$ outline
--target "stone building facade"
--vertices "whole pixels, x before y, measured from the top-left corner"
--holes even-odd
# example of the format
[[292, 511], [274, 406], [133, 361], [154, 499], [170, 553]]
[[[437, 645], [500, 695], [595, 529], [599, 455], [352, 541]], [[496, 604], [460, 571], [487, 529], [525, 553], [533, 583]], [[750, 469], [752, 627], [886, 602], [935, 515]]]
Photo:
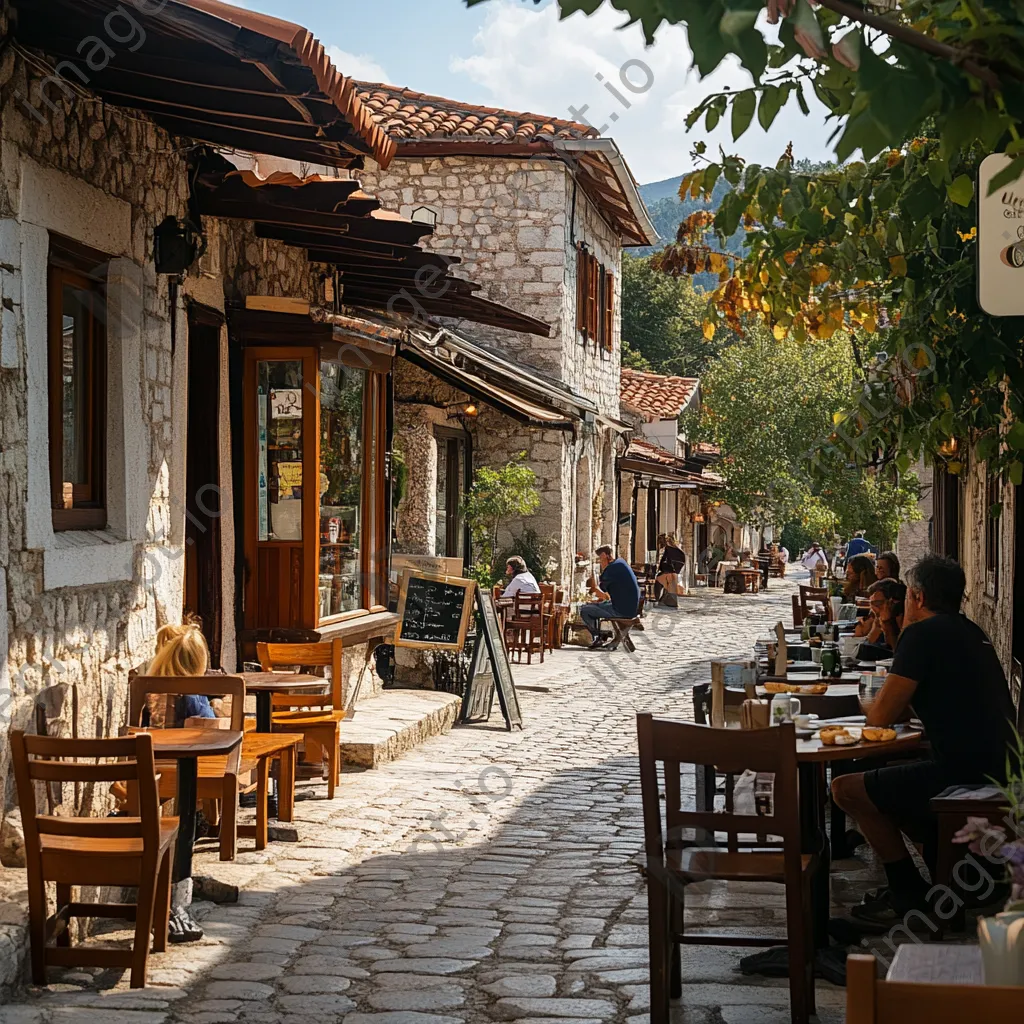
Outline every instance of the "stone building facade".
[[[177, 288], [156, 270], [154, 229], [169, 217], [182, 221], [190, 214], [190, 156], [196, 145], [161, 128], [144, 114], [121, 108], [49, 79], [45, 58], [27, 59], [17, 47], [7, 47], [0, 61], [0, 637], [0, 738], [13, 729], [34, 730], [39, 705], [52, 735], [115, 736], [127, 722], [128, 674], [151, 659], [159, 627], [182, 620], [186, 555], [186, 460], [188, 421], [189, 304], [195, 301], [223, 315], [227, 303], [252, 294], [322, 302], [325, 269], [280, 242], [257, 237], [250, 222], [205, 219], [209, 256], [191, 266]], [[50, 452], [50, 273], [56, 247], [80, 250], [91, 258], [105, 295], [104, 355], [96, 402], [105, 407], [102, 457], [107, 524], [99, 528], [54, 529]], [[218, 469], [223, 667], [235, 670], [236, 533], [233, 514], [228, 331], [225, 325], [216, 340], [224, 420]], [[5, 817], [16, 805], [7, 742], [0, 742], [0, 811]], [[350, 672], [364, 668], [366, 643], [344, 651]], [[0, 29], [10, 28], [5, 4]], [[363, 693], [380, 691], [377, 678]]]
[[[599, 543], [615, 543], [615, 461], [621, 430], [618, 422], [621, 325], [621, 257], [623, 244], [644, 244], [630, 238], [589, 183], [589, 173], [568, 155], [556, 151], [557, 139], [590, 135], [586, 126], [466, 105], [388, 87], [366, 85], [360, 96], [378, 115], [378, 122], [398, 140], [398, 155], [386, 171], [376, 170], [370, 161], [360, 175], [365, 187], [405, 216], [436, 224], [429, 246], [462, 262], [459, 272], [483, 285], [486, 297], [551, 324], [551, 338], [473, 328], [470, 336], [564, 383], [594, 403], [599, 413], [570, 432], [537, 430], [485, 409], [469, 426], [476, 465], [498, 466], [522, 451], [537, 475], [542, 507], [529, 523], [509, 523], [501, 540], [506, 543], [528, 526], [542, 539], [545, 556], [554, 557], [560, 582], [570, 583], [577, 551], [590, 554]], [[414, 471], [427, 475], [415, 488], [432, 494], [438, 455], [432, 434], [449, 398], [438, 388], [428, 402], [429, 391], [401, 372], [396, 375], [396, 400], [401, 408], [396, 444], [418, 454]], [[578, 328], [578, 265], [581, 244], [614, 279], [612, 335], [604, 346], [585, 341]], [[421, 528], [412, 553], [443, 554], [432, 549], [434, 530]], [[413, 526], [399, 523], [399, 544], [412, 540]], [[642, 225], [632, 230], [653, 232], [637, 195]], [[529, 130], [530, 144], [520, 144]], [[502, 133], [490, 130], [501, 122]]]
[[[188, 186], [185, 159], [172, 138], [149, 122], [89, 103], [64, 104], [40, 125], [14, 98], [32, 95], [35, 73], [9, 49], [0, 68], [3, 99], [0, 147], [0, 254], [3, 295], [3, 356], [0, 378], [0, 590], [8, 605], [0, 617], [0, 657], [7, 657], [7, 673], [0, 664], [3, 729], [30, 726], [36, 701], [44, 701], [51, 728], [62, 734], [115, 735], [125, 719], [126, 673], [152, 655], [155, 632], [163, 623], [180, 620], [183, 525], [181, 510], [184, 471], [182, 446], [184, 345], [172, 350], [171, 317], [177, 315], [179, 337], [186, 335], [180, 308], [172, 311], [167, 282], [154, 272], [152, 227], [165, 217], [185, 215]], [[55, 533], [51, 524], [47, 389], [47, 266], [50, 235], [57, 235], [110, 255], [108, 291], [107, 459], [109, 527], [101, 531]], [[1, 743], [0, 768], [8, 808], [12, 798], [7, 743]]]

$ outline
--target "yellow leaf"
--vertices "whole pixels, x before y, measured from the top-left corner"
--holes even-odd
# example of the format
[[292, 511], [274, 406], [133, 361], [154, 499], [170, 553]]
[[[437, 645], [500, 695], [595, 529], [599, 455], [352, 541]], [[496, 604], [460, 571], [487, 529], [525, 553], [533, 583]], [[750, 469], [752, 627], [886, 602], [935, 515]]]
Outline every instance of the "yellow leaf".
[[865, 332], [869, 334], [874, 334], [877, 329], [877, 322], [875, 316], [869, 316], [863, 321], [862, 325]]
[[785, 327], [780, 323], [776, 323], [773, 328], [773, 335], [776, 340], [781, 341], [785, 339], [787, 331]]
[[903, 277], [907, 276], [907, 265], [905, 257], [902, 255], [891, 256], [889, 261], [892, 272], [892, 276]]
[[703, 334], [705, 339], [709, 341], [713, 339], [716, 328], [714, 323], [710, 321], [705, 321], [703, 325]]
[[767, 270], [763, 268], [760, 272], [759, 277], [761, 284], [766, 286], [769, 284], [770, 278]]
[[720, 273], [728, 267], [728, 261], [726, 257], [719, 253], [713, 252], [709, 254], [709, 270], [714, 273]]
[[811, 279], [814, 284], [822, 284], [828, 281], [830, 277], [830, 269], [823, 265], [816, 265], [810, 272]]

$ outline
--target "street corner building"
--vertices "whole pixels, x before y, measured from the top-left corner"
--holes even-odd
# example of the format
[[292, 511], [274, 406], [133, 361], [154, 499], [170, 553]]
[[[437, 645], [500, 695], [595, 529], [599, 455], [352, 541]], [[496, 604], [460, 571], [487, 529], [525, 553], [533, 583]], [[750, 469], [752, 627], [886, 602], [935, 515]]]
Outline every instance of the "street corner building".
[[723, 529], [721, 518], [723, 503], [715, 499], [715, 493], [724, 487], [724, 479], [710, 468], [722, 458], [716, 445], [692, 441], [680, 427], [680, 418], [685, 412], [699, 410], [702, 398], [699, 379], [640, 371], [624, 367], [621, 371], [621, 416], [631, 426], [631, 440], [617, 463], [617, 492], [620, 515], [617, 539], [619, 549], [633, 565], [653, 570], [659, 556], [659, 537], [675, 534], [686, 557], [686, 585], [693, 586], [697, 575], [706, 573], [706, 553], [716, 542]]
[[[3, 0], [0, 75], [0, 708], [3, 727], [85, 737], [116, 735], [127, 720], [127, 675], [151, 659], [159, 627], [198, 615], [216, 666], [232, 672], [254, 657], [260, 640], [343, 639], [345, 704], [381, 693], [372, 650], [394, 631], [389, 572], [396, 500], [395, 437], [408, 436], [417, 418], [394, 394], [426, 371], [436, 391], [478, 395], [487, 408], [477, 449], [531, 447], [550, 489], [569, 487], [571, 446], [614, 405], [617, 355], [574, 337], [573, 377], [548, 349], [546, 369], [517, 369], [533, 340], [547, 340], [575, 310], [561, 298], [575, 265], [564, 208], [557, 250], [564, 265], [541, 302], [526, 287], [542, 280], [523, 273], [516, 291], [473, 283], [497, 263], [475, 265], [471, 244], [452, 252], [450, 226], [461, 222], [463, 191], [434, 193], [437, 221], [409, 216], [382, 196], [399, 148], [380, 116], [305, 28], [208, 0]], [[614, 269], [620, 236], [582, 197], [577, 232]], [[563, 163], [539, 161], [549, 188], [523, 191], [539, 212], [549, 192], [573, 190]], [[0, 744], [0, 778], [9, 793], [9, 746]], [[505, 337], [521, 340], [514, 357], [493, 347]]]
[[506, 524], [501, 545], [528, 528], [536, 531], [559, 584], [579, 587], [576, 552], [590, 555], [600, 543], [615, 543], [617, 518], [615, 464], [628, 428], [619, 413], [622, 248], [652, 244], [657, 239], [631, 173], [614, 141], [581, 124], [542, 115], [482, 107], [383, 84], [358, 83], [358, 97], [395, 143], [395, 157], [386, 168], [369, 159], [359, 175], [365, 186], [402, 215], [434, 227], [426, 248], [461, 259], [464, 272], [485, 289], [486, 296], [550, 325], [550, 333], [528, 333], [512, 328], [448, 323], [451, 331], [431, 344], [414, 346], [396, 368], [396, 448], [408, 468], [408, 481], [396, 516], [396, 552], [453, 557], [469, 565], [469, 539], [459, 517], [459, 505], [476, 465], [500, 466], [523, 451], [536, 476], [542, 506], [528, 522]]

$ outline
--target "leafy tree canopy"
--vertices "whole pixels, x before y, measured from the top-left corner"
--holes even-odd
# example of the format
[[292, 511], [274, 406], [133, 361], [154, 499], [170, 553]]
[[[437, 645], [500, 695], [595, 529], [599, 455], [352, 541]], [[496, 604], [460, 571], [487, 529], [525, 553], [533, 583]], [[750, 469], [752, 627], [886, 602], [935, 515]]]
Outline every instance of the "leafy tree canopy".
[[699, 376], [723, 346], [726, 334], [722, 333], [710, 341], [704, 337], [702, 325], [708, 314], [708, 297], [693, 287], [689, 280], [670, 277], [654, 269], [650, 257], [635, 257], [623, 255], [622, 276], [622, 332], [624, 365], [671, 375]]
[[792, 522], [814, 537], [825, 539], [866, 528], [877, 542], [893, 542], [900, 524], [917, 516], [918, 482], [912, 474], [899, 475], [892, 466], [881, 473], [850, 465], [832, 441], [835, 414], [846, 407], [856, 371], [850, 336], [840, 332], [811, 347], [789, 337], [779, 338], [756, 322], [721, 352], [702, 377], [703, 406], [699, 412], [684, 415], [684, 428], [692, 438], [717, 443], [726, 455], [720, 468], [728, 484], [723, 496], [744, 520], [779, 527]]
[[[693, 62], [701, 76], [709, 75], [730, 55], [736, 57], [755, 82], [751, 88], [710, 97], [689, 117], [692, 125], [703, 114], [709, 131], [728, 111], [734, 140], [743, 135], [755, 116], [767, 130], [785, 104], [795, 102], [808, 114], [807, 93], [812, 90], [837, 122], [835, 153], [842, 162], [860, 149], [868, 159], [919, 135], [929, 120], [943, 143], [940, 161], [979, 140], [990, 148], [1007, 135], [1008, 151], [1017, 157], [1000, 186], [1024, 173], [1024, 142], [1016, 134], [1024, 113], [1024, 7], [1016, 0], [875, 0], [866, 4], [847, 0], [801, 0], [610, 0], [611, 6], [627, 15], [628, 23], [640, 22], [649, 43], [662, 23], [685, 24]], [[604, 0], [557, 0], [563, 18], [578, 12], [593, 14]], [[779, 26], [777, 43], [761, 31], [760, 16], [767, 9], [769, 22]], [[470, 7], [484, 0], [465, 0]]]

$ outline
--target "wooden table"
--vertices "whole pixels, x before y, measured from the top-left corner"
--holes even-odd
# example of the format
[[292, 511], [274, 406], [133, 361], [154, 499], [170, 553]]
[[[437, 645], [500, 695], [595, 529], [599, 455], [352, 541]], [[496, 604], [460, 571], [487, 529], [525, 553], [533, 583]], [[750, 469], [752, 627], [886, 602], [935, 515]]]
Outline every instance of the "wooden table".
[[[192, 879], [193, 848], [195, 841], [198, 771], [198, 758], [228, 756], [242, 743], [243, 732], [208, 728], [185, 728], [151, 730], [155, 759], [177, 760], [177, 798], [179, 821], [179, 834], [176, 846], [173, 878], [176, 883]], [[204, 935], [186, 907], [180, 906], [173, 910], [171, 928], [173, 933], [189, 935], [188, 941], [197, 941]]]
[[256, 731], [263, 733], [272, 732], [272, 695], [276, 693], [297, 692], [313, 692], [326, 689], [328, 682], [324, 677], [284, 672], [240, 673], [245, 683], [247, 693], [253, 693], [256, 698]]
[[819, 864], [811, 883], [811, 894], [815, 944], [820, 948], [827, 947], [829, 942], [827, 930], [830, 910], [830, 884], [831, 844], [825, 824], [825, 810], [829, 796], [825, 781], [825, 766], [832, 762], [850, 762], [866, 758], [883, 758], [901, 755], [920, 747], [924, 738], [922, 731], [905, 728], [894, 741], [873, 743], [863, 741], [849, 746], [827, 745], [816, 739], [797, 739], [797, 755], [800, 778], [801, 827], [804, 853], [818, 853]]
[[981, 951], [977, 944], [965, 944], [961, 945], [932, 943], [922, 944], [910, 942], [900, 945], [887, 974], [887, 981], [925, 983], [952, 985], [983, 985], [984, 981]]

